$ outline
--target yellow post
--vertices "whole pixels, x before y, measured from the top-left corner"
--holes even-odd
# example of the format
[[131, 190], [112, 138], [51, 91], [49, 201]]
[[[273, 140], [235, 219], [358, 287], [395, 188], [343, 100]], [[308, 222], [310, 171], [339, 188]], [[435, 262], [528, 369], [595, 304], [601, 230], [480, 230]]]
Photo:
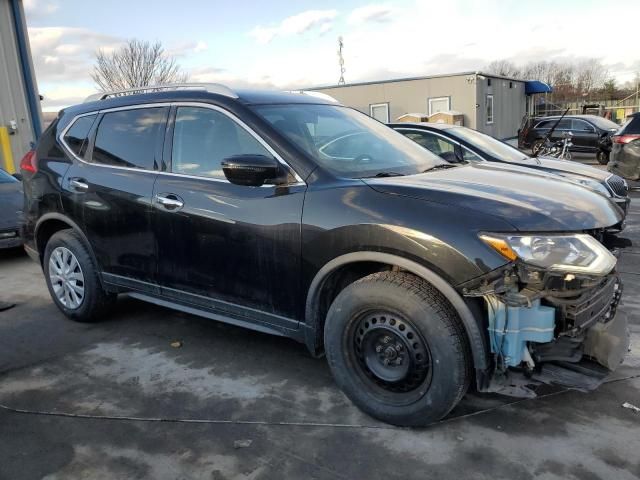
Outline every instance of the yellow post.
[[4, 162], [4, 169], [10, 174], [16, 173], [15, 166], [13, 160], [10, 142], [7, 127], [2, 126], [0, 129], [0, 148]]

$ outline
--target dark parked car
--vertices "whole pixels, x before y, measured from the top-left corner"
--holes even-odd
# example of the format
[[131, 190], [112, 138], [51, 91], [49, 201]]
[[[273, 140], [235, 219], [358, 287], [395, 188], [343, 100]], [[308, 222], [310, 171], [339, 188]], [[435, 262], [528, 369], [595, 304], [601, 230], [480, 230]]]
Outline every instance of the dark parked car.
[[627, 121], [612, 137], [612, 149], [608, 166], [608, 170], [630, 180], [636, 181], [640, 180], [640, 113], [635, 113], [629, 117]]
[[622, 220], [621, 211], [600, 194], [551, 176], [524, 176], [487, 163], [453, 166], [388, 127], [355, 110], [309, 94], [228, 90], [224, 86], [160, 86], [147, 93], [118, 92], [63, 110], [39, 140], [35, 154], [23, 162], [26, 208], [26, 250], [41, 264], [53, 301], [70, 319], [96, 321], [120, 293], [168, 307], [304, 342], [313, 356], [325, 354], [338, 386], [362, 409], [374, 417], [399, 425], [424, 425], [446, 415], [464, 395], [472, 380], [479, 390], [531, 396], [525, 385], [562, 379], [572, 385], [591, 389], [621, 362], [629, 344], [625, 317], [614, 315], [622, 292], [614, 255], [607, 249], [605, 231]]
[[[603, 165], [608, 162], [608, 150], [605, 146], [608, 138], [619, 128], [617, 124], [607, 119], [594, 115], [570, 115], [561, 119], [550, 137], [552, 141], [562, 141], [564, 132], [571, 132], [573, 145], [570, 150], [574, 152], [596, 153], [598, 161]], [[535, 117], [525, 124], [524, 128], [519, 131], [518, 144], [519, 148], [531, 148], [535, 155], [543, 143], [545, 137], [561, 116]]]
[[23, 200], [22, 186], [19, 180], [0, 168], [0, 249], [13, 248], [22, 245], [21, 231]]
[[390, 126], [442, 158], [450, 162], [498, 162], [558, 175], [592, 189], [608, 197], [618, 205], [626, 215], [630, 201], [627, 183], [621, 177], [590, 166], [574, 162], [547, 157], [531, 157], [514, 147], [483, 133], [465, 127], [445, 124], [429, 123], [395, 123]]

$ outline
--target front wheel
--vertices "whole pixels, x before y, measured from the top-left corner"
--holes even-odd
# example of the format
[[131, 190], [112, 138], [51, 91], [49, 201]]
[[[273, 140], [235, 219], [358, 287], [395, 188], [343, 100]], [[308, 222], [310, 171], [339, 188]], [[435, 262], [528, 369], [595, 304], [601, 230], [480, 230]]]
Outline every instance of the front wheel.
[[328, 362], [337, 384], [360, 409], [377, 419], [400, 426], [425, 426], [447, 415], [466, 393], [470, 379], [470, 357], [468, 340], [458, 317], [446, 298], [432, 286], [414, 275], [402, 272], [380, 272], [368, 276], [346, 287], [333, 302], [328, 313], [325, 328], [325, 348]]
[[533, 142], [531, 148], [533, 157], [534, 156], [543, 155], [544, 140], [545, 139], [538, 139]]

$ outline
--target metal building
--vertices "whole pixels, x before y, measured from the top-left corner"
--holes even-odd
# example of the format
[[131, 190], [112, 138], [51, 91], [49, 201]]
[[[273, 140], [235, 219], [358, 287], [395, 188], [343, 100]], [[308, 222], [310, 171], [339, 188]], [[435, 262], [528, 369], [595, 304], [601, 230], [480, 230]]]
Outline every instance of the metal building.
[[30, 149], [32, 144], [41, 133], [42, 117], [39, 94], [36, 83], [30, 50], [22, 0], [0, 0], [0, 167], [12, 173], [18, 168], [18, 164], [23, 155]]
[[464, 125], [501, 139], [514, 138], [528, 107], [527, 97], [551, 88], [539, 82], [526, 81], [476, 72], [466, 72], [457, 74], [429, 76], [321, 87], [310, 89], [330, 95], [345, 105], [350, 106], [370, 115], [383, 122], [397, 121], [399, 117], [408, 114], [424, 117], [430, 117], [439, 112], [449, 112], [462, 116]]

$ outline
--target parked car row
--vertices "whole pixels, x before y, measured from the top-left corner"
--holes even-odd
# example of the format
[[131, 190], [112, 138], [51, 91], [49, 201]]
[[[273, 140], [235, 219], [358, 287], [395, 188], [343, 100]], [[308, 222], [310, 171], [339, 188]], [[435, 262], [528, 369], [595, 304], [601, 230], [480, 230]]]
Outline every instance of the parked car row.
[[119, 294], [263, 332], [289, 337], [305, 344], [313, 356], [325, 356], [338, 386], [364, 413], [396, 425], [425, 425], [447, 415], [473, 383], [477, 391], [532, 396], [536, 384], [557, 383], [581, 389], [594, 389], [622, 362], [629, 340], [625, 316], [615, 316], [622, 291], [611, 234], [623, 229], [627, 192], [609, 176], [524, 156], [468, 130], [401, 125], [398, 131], [319, 94], [237, 91], [218, 85], [182, 85], [102, 94], [62, 111], [20, 165], [24, 178], [26, 251], [42, 268], [53, 302], [68, 318], [89, 323], [102, 317]]

